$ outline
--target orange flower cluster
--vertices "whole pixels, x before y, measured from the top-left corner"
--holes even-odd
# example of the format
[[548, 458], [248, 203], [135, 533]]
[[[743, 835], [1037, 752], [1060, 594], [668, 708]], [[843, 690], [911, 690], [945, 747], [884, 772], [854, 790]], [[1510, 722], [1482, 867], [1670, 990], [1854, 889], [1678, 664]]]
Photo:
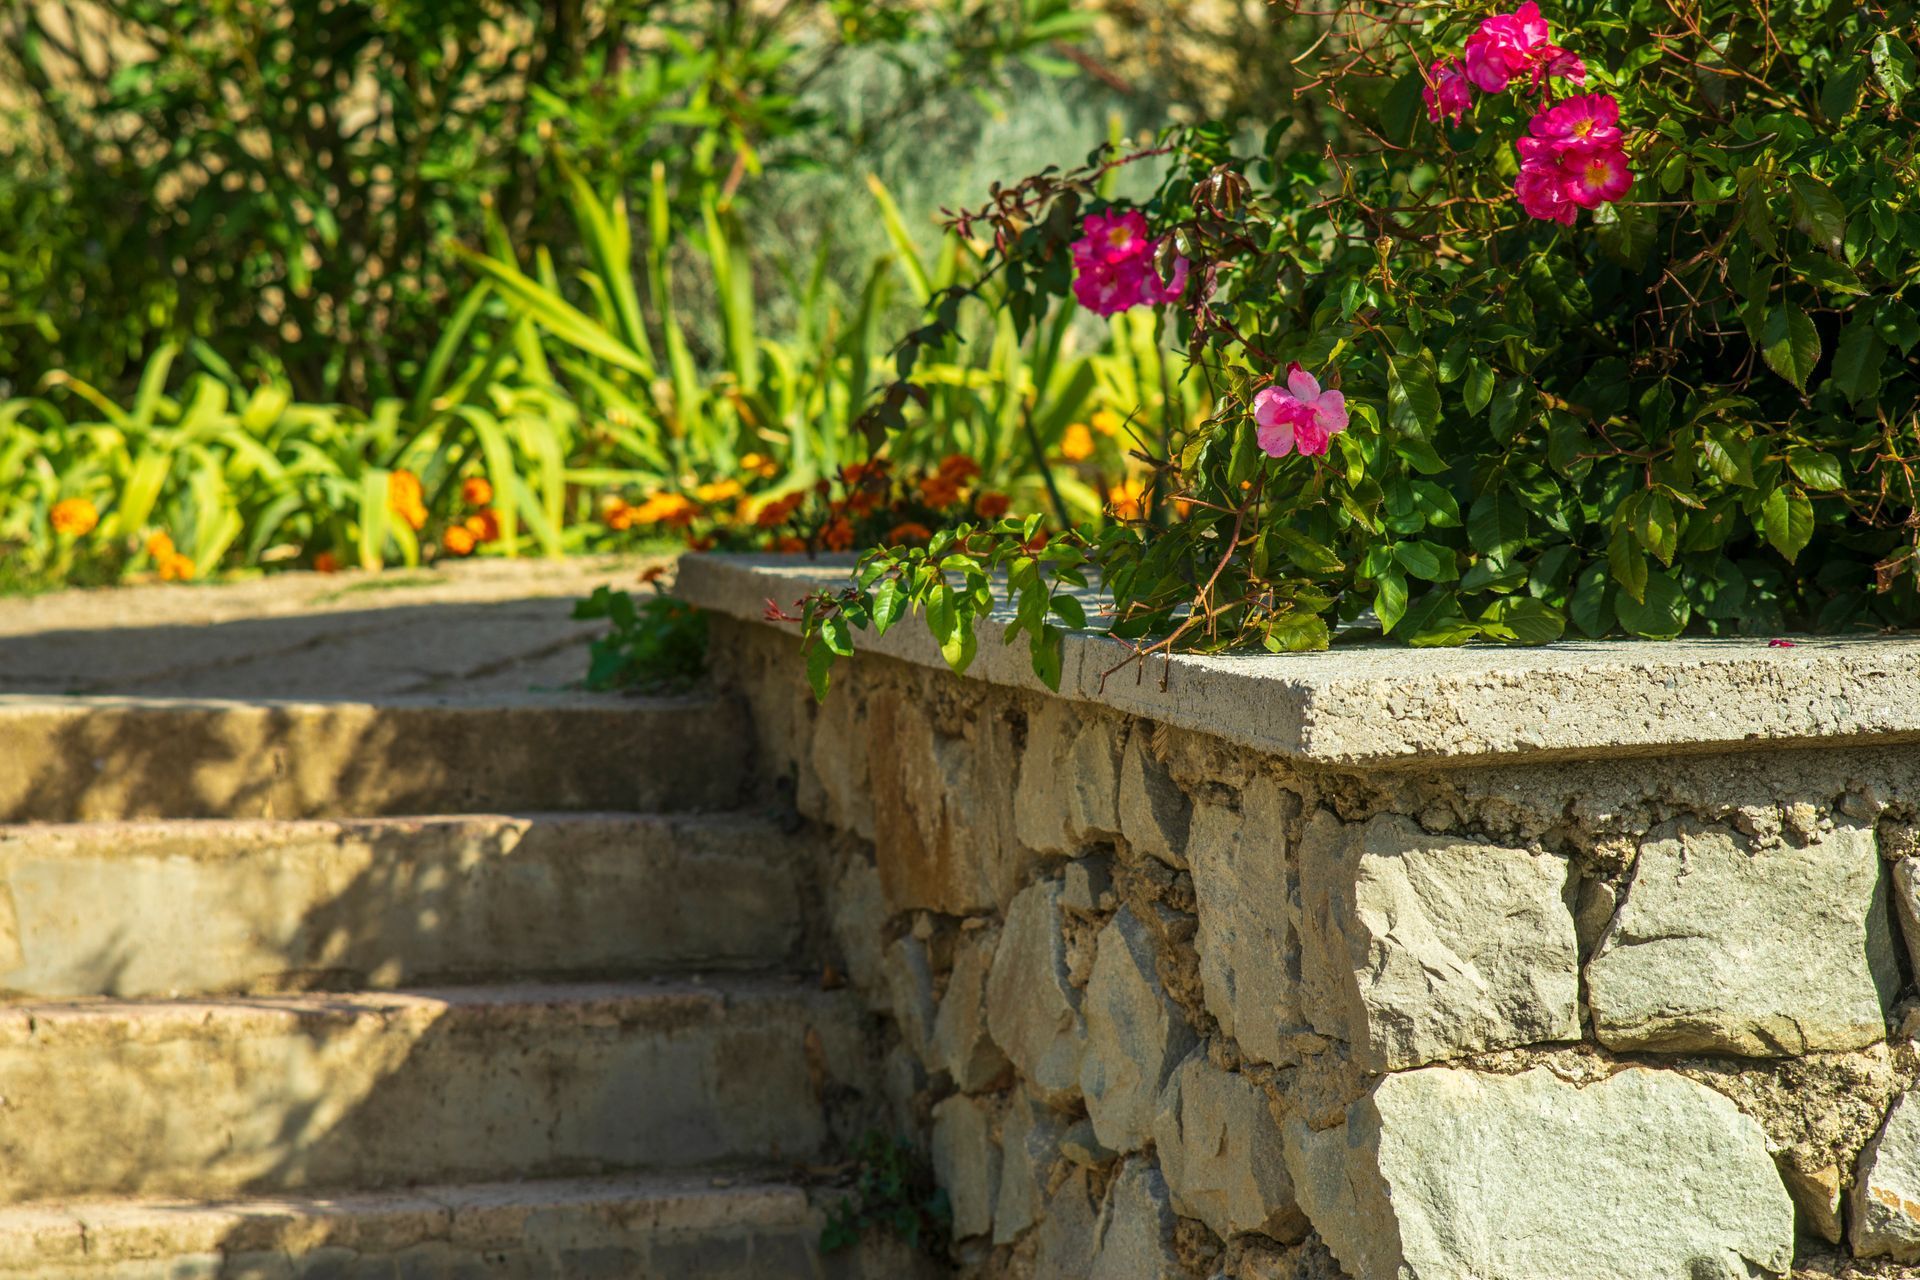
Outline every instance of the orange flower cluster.
[[670, 493], [655, 493], [635, 507], [616, 497], [603, 508], [603, 517], [608, 527], [617, 531], [624, 531], [637, 527], [664, 525], [671, 527], [684, 527], [692, 522], [700, 510], [691, 500], [682, 495]]
[[195, 577], [196, 567], [191, 557], [179, 554], [171, 537], [162, 530], [149, 535], [143, 548], [156, 567], [162, 581], [190, 581]]
[[100, 519], [98, 510], [94, 503], [83, 497], [74, 497], [60, 500], [54, 504], [49, 513], [49, 520], [56, 533], [71, 537], [81, 537], [93, 531]]
[[456, 556], [468, 556], [481, 545], [497, 541], [502, 534], [498, 514], [490, 507], [494, 494], [491, 484], [483, 477], [471, 477], [463, 482], [461, 492], [463, 503], [480, 508], [459, 523], [451, 525], [442, 532], [441, 547], [445, 553]]
[[781, 497], [764, 502], [754, 511], [753, 522], [757, 528], [772, 529], [787, 523], [805, 502], [806, 494], [805, 490], [798, 490]]
[[972, 458], [959, 454], [948, 456], [926, 474], [896, 475], [894, 464], [885, 457], [847, 464], [809, 487], [770, 493], [748, 493], [746, 485], [778, 476], [779, 464], [759, 453], [740, 455], [738, 476], [691, 487], [684, 493], [657, 492], [636, 505], [616, 496], [603, 505], [603, 518], [609, 529], [668, 528], [680, 531], [690, 546], [758, 547], [789, 552], [820, 550], [841, 552], [882, 543], [927, 542], [935, 530], [965, 517], [997, 521], [1012, 506], [1007, 494], [977, 490], [982, 468]]
[[422, 484], [417, 475], [407, 469], [393, 470], [388, 477], [388, 505], [391, 511], [411, 529], [417, 532], [424, 527], [428, 519]]

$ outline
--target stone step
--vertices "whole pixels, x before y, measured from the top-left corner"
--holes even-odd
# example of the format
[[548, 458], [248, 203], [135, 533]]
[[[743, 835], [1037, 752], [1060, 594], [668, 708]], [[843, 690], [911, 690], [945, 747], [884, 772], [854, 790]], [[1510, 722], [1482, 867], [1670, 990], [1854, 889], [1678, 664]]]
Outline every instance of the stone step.
[[455, 700], [407, 697], [370, 701], [298, 702], [0, 696], [0, 822], [69, 822], [161, 817], [283, 818], [531, 810], [691, 811], [733, 808], [747, 780], [746, 727], [737, 704], [708, 694], [663, 698], [529, 694]]
[[397, 1191], [321, 1197], [271, 1197], [220, 1203], [130, 1199], [23, 1205], [0, 1209], [0, 1276], [25, 1280], [355, 1280], [449, 1280], [481, 1276], [529, 1280], [893, 1280], [942, 1274], [933, 1264], [879, 1238], [845, 1254], [822, 1256], [817, 1246], [824, 1216], [806, 1190], [767, 1171], [743, 1171], [420, 1187]]
[[462, 1182], [693, 1167], [718, 1161], [814, 1159], [866, 1123], [855, 1084], [871, 1079], [852, 996], [790, 978], [754, 975], [702, 981], [485, 987], [334, 996], [305, 995], [170, 1001], [82, 1001], [12, 1005], [0, 1010], [0, 1203], [89, 1195], [161, 1195], [203, 1199], [328, 1188], [375, 1190], [423, 1182]]
[[327, 820], [171, 820], [0, 826], [0, 992], [29, 997], [148, 996], [375, 989], [492, 980], [541, 980], [787, 966], [797, 960], [801, 944], [805, 840], [753, 815], [542, 814]]

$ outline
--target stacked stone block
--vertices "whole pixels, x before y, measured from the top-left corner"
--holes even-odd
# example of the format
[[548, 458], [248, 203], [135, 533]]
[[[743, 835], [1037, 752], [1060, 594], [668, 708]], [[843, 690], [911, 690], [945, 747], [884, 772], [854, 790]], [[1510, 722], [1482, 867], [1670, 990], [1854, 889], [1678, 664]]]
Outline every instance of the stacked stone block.
[[958, 1258], [972, 1275], [1110, 1280], [1311, 1277], [1511, 1280], [1890, 1275], [1920, 1261], [1920, 1018], [1910, 992], [1920, 927], [1920, 746], [1868, 746], [1473, 763], [1438, 758], [1381, 769], [1290, 761], [1148, 719], [873, 656], [840, 666], [826, 704], [811, 703], [791, 634], [716, 618], [716, 668], [753, 709], [765, 771], [791, 780], [801, 812], [851, 837], [831, 898], [850, 975], [892, 1019], [894, 1114], [923, 1139], [953, 1206]]

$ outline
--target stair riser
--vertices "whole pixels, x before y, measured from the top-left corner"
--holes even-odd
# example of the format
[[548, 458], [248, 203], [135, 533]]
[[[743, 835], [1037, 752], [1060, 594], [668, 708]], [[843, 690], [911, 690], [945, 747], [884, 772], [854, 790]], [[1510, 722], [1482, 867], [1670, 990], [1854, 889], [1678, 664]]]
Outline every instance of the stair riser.
[[373, 1012], [367, 1001], [281, 1000], [238, 1006], [131, 1006], [13, 1014], [0, 1039], [0, 1203], [84, 1195], [147, 1194], [205, 1198], [317, 1188], [376, 1189], [410, 1184], [684, 1168], [720, 1160], [814, 1159], [831, 1137], [823, 1106], [833, 1083], [862, 1081], [860, 1036], [847, 1006], [813, 991], [770, 989], [732, 997], [682, 995], [575, 1000], [569, 1003], [404, 1005]]
[[173, 822], [0, 828], [0, 991], [27, 996], [220, 994], [230, 992], [379, 989], [446, 982], [578, 977], [781, 965], [795, 958], [801, 935], [798, 844], [766, 823], [740, 818], [556, 817], [484, 817], [351, 823]]
[[725, 700], [691, 699], [640, 702], [623, 700], [488, 706], [330, 703], [263, 705], [236, 703], [0, 699], [0, 822], [66, 822], [168, 817], [298, 818], [423, 813], [577, 810], [672, 812], [724, 809], [739, 801], [745, 783], [744, 728], [737, 707]]

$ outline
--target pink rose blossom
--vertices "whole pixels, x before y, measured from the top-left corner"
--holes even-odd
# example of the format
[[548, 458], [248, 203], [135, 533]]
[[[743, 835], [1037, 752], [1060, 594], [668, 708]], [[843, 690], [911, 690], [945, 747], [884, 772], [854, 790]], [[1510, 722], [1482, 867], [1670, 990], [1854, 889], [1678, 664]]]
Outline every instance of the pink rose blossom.
[[1632, 174], [1623, 148], [1617, 101], [1608, 94], [1593, 94], [1574, 97], [1537, 111], [1530, 122], [1528, 135], [1515, 142], [1521, 164], [1514, 191], [1524, 211], [1536, 218], [1572, 225], [1580, 208], [1592, 210], [1622, 197], [1631, 186]]
[[1262, 451], [1273, 457], [1283, 457], [1296, 450], [1303, 456], [1324, 456], [1332, 436], [1346, 430], [1349, 419], [1342, 392], [1335, 390], [1322, 390], [1319, 381], [1295, 363], [1289, 366], [1285, 386], [1270, 386], [1257, 393], [1254, 402], [1257, 441]]
[[1562, 157], [1559, 167], [1563, 189], [1568, 200], [1582, 208], [1592, 210], [1619, 199], [1631, 186], [1632, 174], [1624, 153], [1617, 149], [1582, 149], [1570, 152]]
[[1490, 93], [1503, 91], [1515, 79], [1526, 75], [1537, 90], [1548, 77], [1566, 78], [1578, 84], [1585, 81], [1585, 66], [1577, 56], [1552, 43], [1550, 27], [1540, 13], [1536, 0], [1528, 0], [1512, 13], [1488, 17], [1467, 41], [1464, 54], [1465, 75], [1477, 88]]
[[1609, 94], [1598, 93], [1571, 97], [1538, 112], [1530, 124], [1531, 136], [1545, 141], [1558, 151], [1574, 147], [1617, 148], [1621, 142], [1618, 101]]
[[1522, 209], [1533, 218], [1571, 225], [1575, 220], [1578, 211], [1567, 195], [1558, 167], [1554, 165], [1523, 165], [1516, 179], [1515, 192]]
[[1424, 92], [1429, 119], [1436, 124], [1447, 117], [1457, 127], [1471, 105], [1474, 88], [1457, 61], [1449, 59], [1434, 60], [1428, 69], [1429, 82]]
[[1184, 290], [1190, 266], [1185, 258], [1175, 259], [1171, 279], [1163, 281], [1153, 263], [1160, 243], [1149, 237], [1146, 219], [1138, 210], [1089, 215], [1083, 224], [1083, 236], [1070, 247], [1076, 271], [1073, 288], [1079, 303], [1104, 317], [1142, 305], [1155, 306], [1176, 301]]

